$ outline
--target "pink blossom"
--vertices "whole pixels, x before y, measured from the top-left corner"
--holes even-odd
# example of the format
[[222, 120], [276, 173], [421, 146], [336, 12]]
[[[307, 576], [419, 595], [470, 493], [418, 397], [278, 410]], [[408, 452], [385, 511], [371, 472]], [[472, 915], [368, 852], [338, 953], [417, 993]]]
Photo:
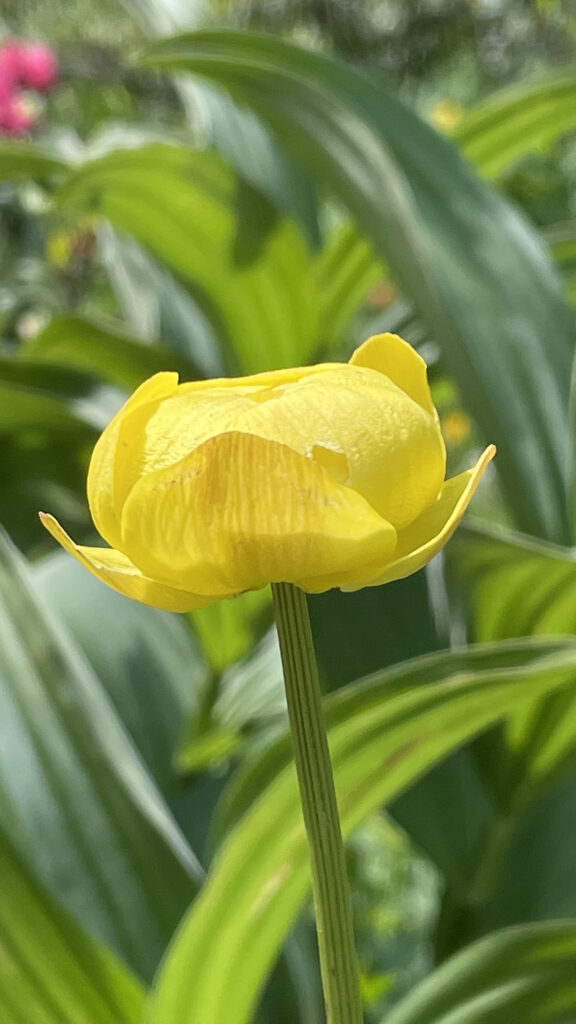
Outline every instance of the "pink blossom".
[[0, 80], [8, 87], [12, 89], [21, 84], [22, 58], [22, 46], [17, 40], [3, 45], [0, 49]]
[[39, 92], [47, 92], [54, 87], [58, 78], [58, 65], [55, 55], [50, 47], [43, 43], [26, 43], [21, 46], [20, 62], [21, 72], [21, 81], [24, 86]]
[[14, 40], [3, 45], [0, 49], [0, 79], [12, 86], [28, 88], [41, 92], [47, 92], [55, 85], [58, 77], [58, 65], [55, 55], [50, 47], [42, 42], [34, 43], [18, 40]]
[[12, 95], [8, 100], [3, 102], [0, 99], [0, 133], [16, 138], [27, 135], [34, 127], [36, 123], [36, 116], [31, 110], [27, 109], [25, 104], [20, 100], [18, 96]]

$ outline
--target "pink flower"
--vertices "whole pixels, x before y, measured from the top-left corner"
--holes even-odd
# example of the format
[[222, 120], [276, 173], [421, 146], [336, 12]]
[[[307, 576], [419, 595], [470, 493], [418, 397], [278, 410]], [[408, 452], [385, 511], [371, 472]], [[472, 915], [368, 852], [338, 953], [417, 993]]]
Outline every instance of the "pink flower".
[[47, 92], [54, 87], [58, 78], [58, 64], [52, 49], [44, 43], [26, 43], [21, 46], [20, 60], [21, 74], [21, 81], [23, 85], [39, 92]]
[[21, 84], [21, 73], [22, 45], [16, 41], [3, 45], [0, 49], [0, 80], [4, 85], [12, 90], [17, 86]]
[[26, 108], [26, 106], [18, 96], [14, 95], [3, 101], [0, 98], [0, 133], [15, 138], [27, 135], [35, 126], [37, 120], [35, 114], [30, 110]]
[[13, 88], [20, 87], [28, 88], [41, 92], [47, 92], [55, 85], [58, 78], [58, 65], [55, 55], [50, 47], [43, 43], [31, 43], [17, 40], [13, 40], [3, 46], [0, 50], [0, 80]]

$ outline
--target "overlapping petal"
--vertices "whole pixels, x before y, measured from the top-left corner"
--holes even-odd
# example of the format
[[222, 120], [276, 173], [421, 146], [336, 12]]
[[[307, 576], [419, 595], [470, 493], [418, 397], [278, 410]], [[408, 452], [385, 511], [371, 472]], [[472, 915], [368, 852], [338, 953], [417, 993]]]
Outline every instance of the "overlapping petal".
[[[491, 445], [483, 453], [474, 467], [446, 481], [438, 500], [409, 527], [398, 534], [398, 543], [393, 560], [371, 578], [366, 578], [362, 586], [374, 586], [384, 584], [410, 575], [425, 566], [445, 545], [459, 524], [474, 494], [487, 466], [497, 452], [495, 446]], [[359, 587], [343, 584], [342, 590], [353, 590]]]
[[334, 467], [340, 480], [363, 496], [376, 511], [399, 529], [412, 521], [438, 496], [445, 474], [445, 448], [436, 420], [387, 378], [374, 370], [346, 365], [331, 367], [315, 377], [308, 376], [286, 386], [268, 391], [266, 400], [252, 401], [234, 420], [234, 429], [286, 444], [302, 454], [317, 459], [331, 472], [330, 451], [340, 456]]
[[239, 379], [222, 379], [179, 384], [176, 373], [157, 374], [139, 388], [107, 428], [95, 448], [89, 472], [88, 494], [95, 525], [112, 548], [78, 547], [50, 515], [41, 518], [53, 536], [98, 577], [129, 597], [169, 610], [188, 610], [276, 581], [292, 582], [313, 593], [336, 587], [348, 590], [385, 583], [419, 570], [444, 545], [459, 522], [495, 449], [488, 449], [475, 468], [445, 483], [445, 450], [423, 360], [407, 343], [393, 334], [372, 337], [354, 353], [349, 364], [332, 363], [269, 372]]
[[145, 575], [198, 592], [224, 596], [261, 587], [272, 581], [294, 582], [331, 573], [346, 573], [391, 560], [396, 544], [396, 531], [358, 493], [337, 483], [321, 465], [295, 452], [291, 447], [245, 433], [231, 432], [211, 438], [178, 464], [141, 478], [124, 506], [122, 529], [123, 549]]

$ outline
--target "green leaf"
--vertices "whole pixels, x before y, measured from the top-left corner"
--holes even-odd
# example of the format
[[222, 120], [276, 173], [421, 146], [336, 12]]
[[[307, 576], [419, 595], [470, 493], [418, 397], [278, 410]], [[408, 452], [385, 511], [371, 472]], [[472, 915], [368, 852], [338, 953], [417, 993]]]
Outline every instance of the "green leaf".
[[2, 879], [2, 899], [0, 903], [0, 1014], [4, 1024], [138, 1024], [144, 1001], [144, 991], [141, 985], [111, 953], [88, 936], [57, 904], [38, 883], [5, 835], [0, 832], [0, 875]]
[[215, 673], [220, 673], [249, 654], [270, 624], [272, 619], [271, 595], [268, 587], [257, 591], [248, 591], [231, 601], [221, 601], [193, 613], [190, 617], [191, 623], [200, 640], [207, 657]]
[[448, 637], [444, 636], [435, 617], [441, 598], [438, 594], [435, 603], [430, 592], [428, 572], [420, 572], [407, 578], [382, 587], [367, 588], [358, 593], [346, 594], [336, 589], [309, 598], [310, 611], [320, 672], [328, 690], [332, 690], [381, 668], [446, 646]]
[[116, 152], [83, 166], [71, 176], [59, 194], [59, 201], [105, 216], [117, 227], [133, 236], [186, 283], [212, 323], [219, 324], [222, 341], [227, 345], [233, 368], [248, 372], [302, 363], [314, 347], [316, 336], [316, 314], [310, 254], [305, 240], [295, 224], [284, 219], [265, 197], [237, 176], [213, 153], [160, 145]]
[[[238, 822], [218, 855], [206, 886], [177, 934], [161, 972], [146, 1020], [160, 1024], [188, 1024], [202, 1019], [202, 1024], [247, 1024], [262, 984], [308, 890], [308, 855], [294, 771], [289, 759], [288, 737], [249, 769], [228, 808], [229, 818]], [[566, 641], [540, 643], [532, 641], [425, 657], [384, 672], [331, 697], [327, 704], [330, 740], [344, 833], [348, 836], [370, 812], [397, 794], [451, 750], [525, 701], [572, 679], [576, 662], [576, 644]], [[214, 963], [218, 964], [218, 985], [214, 984]]]
[[[332, 343], [340, 340], [354, 315], [365, 301], [370, 292], [385, 276], [385, 270], [381, 260], [376, 257], [372, 244], [359, 231], [355, 224], [347, 223], [329, 236], [317, 259], [316, 269], [319, 297], [319, 328], [321, 341]], [[352, 347], [348, 338], [348, 347]]]
[[38, 510], [44, 506], [66, 519], [71, 527], [86, 530], [85, 479], [89, 453], [103, 427], [117, 406], [113, 394], [98, 386], [94, 379], [71, 368], [51, 367], [16, 359], [0, 358], [0, 441], [2, 448], [2, 485], [0, 489], [0, 520], [24, 550], [45, 543], [46, 537], [38, 519]]
[[40, 604], [29, 583], [24, 566], [3, 534], [0, 540], [0, 806], [5, 829], [50, 892], [143, 976], [150, 975], [183, 911], [200, 884], [201, 870], [121, 725], [101, 685], [62, 628]]
[[564, 69], [532, 82], [517, 84], [497, 92], [467, 113], [457, 126], [452, 136], [465, 155], [485, 177], [496, 178], [504, 174], [517, 162], [530, 153], [546, 150], [553, 143], [576, 126], [576, 69]]
[[386, 261], [440, 345], [485, 438], [500, 445], [498, 465], [503, 488], [521, 528], [564, 542], [571, 536], [568, 503], [569, 424], [568, 405], [572, 350], [571, 319], [552, 267], [535, 235], [521, 217], [476, 176], [451, 144], [375, 83], [343, 64], [270, 37], [230, 32], [200, 32], [156, 43], [145, 62], [163, 69], [191, 72], [220, 84], [255, 110], [294, 154], [345, 203]]
[[472, 608], [472, 627], [475, 639], [480, 641], [537, 634], [576, 634], [576, 549], [541, 542], [533, 538], [505, 528], [497, 528], [468, 522], [454, 541], [447, 557], [459, 577], [466, 583]]
[[0, 181], [10, 181], [18, 178], [33, 179], [41, 179], [62, 176], [69, 168], [69, 164], [60, 157], [41, 148], [31, 143], [1, 141], [0, 146]]
[[32, 566], [32, 578], [35, 589], [44, 604], [57, 616], [87, 659], [149, 770], [167, 797], [172, 794], [176, 780], [173, 757], [184, 721], [197, 711], [198, 700], [206, 681], [207, 670], [204, 659], [184, 618], [159, 611], [117, 594], [89, 573], [65, 552], [58, 551]]
[[127, 324], [134, 333], [152, 343], [161, 338], [166, 345], [201, 370], [200, 376], [222, 376], [225, 367], [218, 334], [220, 323], [212, 324], [185, 286], [167, 268], [162, 266], [132, 238], [114, 231], [109, 225], [101, 225], [98, 234], [103, 261]]
[[523, 1020], [538, 1024], [571, 1024], [576, 1013], [576, 974], [574, 970], [576, 951], [576, 925], [571, 921], [552, 921], [537, 925], [529, 925], [496, 933], [466, 949], [437, 970], [386, 1015], [385, 1024], [509, 1024]]
[[[472, 611], [472, 631], [474, 638], [483, 641], [530, 635], [576, 634], [576, 551], [537, 541], [509, 530], [474, 527], [468, 524], [456, 539], [449, 555], [450, 561], [466, 584]], [[576, 761], [576, 735], [573, 722], [575, 696], [567, 691], [537, 701], [514, 716], [501, 734], [493, 733], [478, 748], [484, 776], [504, 812], [520, 800], [526, 803]]]
[[24, 353], [27, 359], [84, 370], [119, 388], [132, 391], [146, 378], [161, 370], [176, 370], [185, 380], [194, 379], [202, 375], [190, 360], [164, 346], [141, 342], [121, 331], [78, 316], [62, 316], [54, 319], [32, 340], [26, 343]]

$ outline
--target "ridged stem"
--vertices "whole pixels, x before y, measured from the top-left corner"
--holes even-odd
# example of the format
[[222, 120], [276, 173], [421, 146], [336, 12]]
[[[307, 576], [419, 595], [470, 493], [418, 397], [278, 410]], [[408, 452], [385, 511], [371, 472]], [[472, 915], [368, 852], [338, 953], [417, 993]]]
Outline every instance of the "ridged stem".
[[322, 978], [328, 1024], [363, 1024], [363, 1014], [360, 994], [358, 964], [355, 950], [350, 893], [331, 762], [323, 716], [320, 689], [306, 596], [300, 589], [290, 584], [273, 584], [276, 619], [283, 665], [286, 693], [301, 800], [311, 859], [313, 889]]

